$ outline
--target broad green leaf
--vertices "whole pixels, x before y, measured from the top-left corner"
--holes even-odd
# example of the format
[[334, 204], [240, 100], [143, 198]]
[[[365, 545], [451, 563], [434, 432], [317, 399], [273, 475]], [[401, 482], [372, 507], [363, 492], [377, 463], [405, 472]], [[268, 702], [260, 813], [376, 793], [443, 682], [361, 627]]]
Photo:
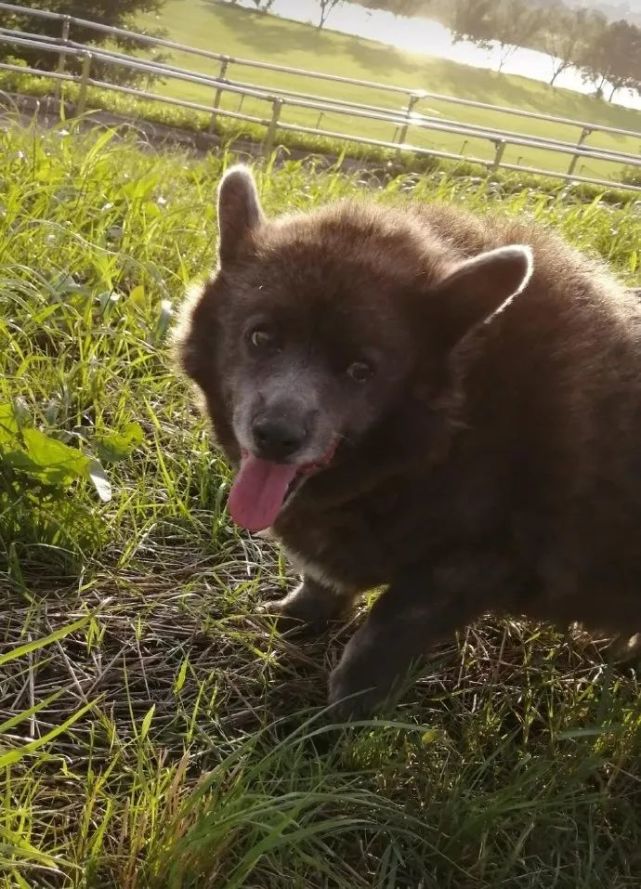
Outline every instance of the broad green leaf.
[[143, 284], [136, 286], [129, 294], [128, 300], [138, 306], [144, 305], [145, 301], [145, 289]]
[[101, 460], [105, 462], [117, 462], [126, 459], [143, 440], [143, 429], [137, 422], [130, 422], [125, 425], [122, 430], [98, 436], [96, 440], [96, 449]]
[[429, 729], [422, 734], [421, 739], [422, 744], [426, 746], [430, 745], [434, 743], [438, 740], [440, 736], [440, 732], [436, 729]]
[[[15, 427], [6, 409], [0, 416], [0, 446], [2, 442], [2, 430], [4, 429], [8, 444], [12, 446], [12, 450], [6, 450], [1, 457], [4, 463], [14, 469], [21, 470], [46, 484], [56, 486], [66, 486], [80, 477], [91, 481], [103, 503], [109, 501], [112, 495], [111, 485], [100, 462], [87, 456], [80, 451], [34, 428], [22, 429], [21, 436], [25, 446], [20, 448], [20, 442], [16, 435], [12, 441], [7, 440]], [[137, 429], [131, 429], [129, 434], [135, 440], [139, 434]], [[2, 419], [7, 416], [6, 424], [2, 426]], [[15, 424], [15, 414], [12, 420]]]
[[13, 405], [8, 403], [0, 404], [0, 448], [4, 445], [15, 446], [19, 433], [19, 429]]
[[33, 465], [32, 467], [26, 466], [22, 467], [36, 473], [48, 483], [53, 484], [58, 484], [70, 481], [76, 478], [86, 477], [90, 461], [82, 452], [49, 436], [37, 429], [24, 429], [23, 434], [27, 454]]
[[64, 473], [60, 474], [52, 472], [45, 479], [45, 474], [42, 469], [29, 455], [25, 450], [19, 449], [5, 451], [2, 455], [2, 460], [4, 464], [12, 469], [21, 470], [43, 481], [53, 484], [66, 483], [69, 479], [68, 474]]

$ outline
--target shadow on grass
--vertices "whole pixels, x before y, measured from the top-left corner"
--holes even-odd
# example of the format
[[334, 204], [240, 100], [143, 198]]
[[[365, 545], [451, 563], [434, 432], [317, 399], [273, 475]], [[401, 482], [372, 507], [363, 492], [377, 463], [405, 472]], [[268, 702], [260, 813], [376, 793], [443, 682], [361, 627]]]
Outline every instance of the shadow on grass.
[[[416, 79], [417, 65], [406, 55], [390, 46], [328, 30], [319, 30], [313, 26], [280, 18], [272, 15], [236, 7], [225, 7], [215, 0], [201, 0], [201, 6], [215, 14], [229, 29], [237, 31], [243, 43], [263, 60], [267, 57], [277, 57], [279, 53], [293, 50], [310, 54], [310, 70], [314, 70], [314, 60], [323, 57], [330, 58], [338, 53], [350, 55], [359, 66], [364, 69], [373, 80], [380, 78], [381, 71], [388, 73], [392, 71], [405, 75], [412, 80]], [[292, 42], [284, 46], [286, 39]]]

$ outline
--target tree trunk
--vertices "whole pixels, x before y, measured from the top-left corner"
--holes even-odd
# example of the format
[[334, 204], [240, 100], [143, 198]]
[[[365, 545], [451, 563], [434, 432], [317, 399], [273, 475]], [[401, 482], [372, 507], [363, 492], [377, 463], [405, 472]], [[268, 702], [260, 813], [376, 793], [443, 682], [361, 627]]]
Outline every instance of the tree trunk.
[[614, 85], [611, 91], [608, 101], [612, 102], [613, 99], [616, 92], [618, 91], [620, 87], [618, 85]]
[[501, 72], [505, 64], [509, 58], [514, 52], [516, 48], [514, 45], [507, 44], [503, 44], [501, 49], [501, 53], [499, 65], [497, 71], [499, 73]]
[[549, 86], [554, 86], [555, 82], [560, 74], [568, 67], [568, 63], [564, 62], [555, 70], [551, 79], [549, 82]]

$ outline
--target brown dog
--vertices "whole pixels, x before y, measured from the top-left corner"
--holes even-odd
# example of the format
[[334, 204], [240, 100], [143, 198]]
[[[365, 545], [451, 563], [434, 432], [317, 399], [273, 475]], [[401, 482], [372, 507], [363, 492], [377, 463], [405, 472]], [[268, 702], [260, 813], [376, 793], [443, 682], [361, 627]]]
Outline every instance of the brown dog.
[[393, 209], [362, 203], [345, 203], [272, 221], [264, 219], [250, 172], [237, 167], [226, 174], [219, 190], [220, 269], [186, 307], [175, 337], [180, 363], [202, 392], [220, 445], [238, 473], [228, 504], [233, 519], [253, 532], [271, 526], [305, 576], [301, 585], [271, 609], [318, 626], [349, 611], [359, 593], [377, 586], [387, 587], [351, 640], [330, 680], [330, 699], [342, 714], [366, 713], [389, 695], [412, 661], [432, 644], [487, 611], [517, 613], [562, 623], [578, 620], [599, 629], [633, 632], [641, 623], [641, 305], [601, 268], [543, 229], [516, 221], [477, 218], [449, 207], [427, 206]]

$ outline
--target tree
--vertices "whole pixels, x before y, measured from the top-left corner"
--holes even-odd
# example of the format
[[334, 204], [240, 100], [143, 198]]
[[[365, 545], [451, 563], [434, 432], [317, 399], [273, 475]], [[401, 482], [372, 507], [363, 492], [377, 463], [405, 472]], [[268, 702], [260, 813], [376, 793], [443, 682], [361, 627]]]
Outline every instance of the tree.
[[428, 0], [389, 0], [383, 6], [396, 15], [411, 17], [427, 11], [429, 4]]
[[582, 52], [579, 64], [584, 73], [584, 79], [597, 82], [597, 93], [600, 95], [607, 81], [612, 89], [608, 98], [611, 102], [618, 90], [625, 87], [638, 90], [641, 85], [641, 29], [621, 19], [606, 25], [598, 31]]
[[562, 72], [579, 63], [588, 45], [593, 41], [600, 30], [606, 27], [606, 20], [602, 14], [586, 9], [571, 10], [562, 5], [550, 11], [546, 28], [542, 35], [542, 47], [552, 58], [553, 72], [549, 85], [553, 85]]
[[494, 11], [491, 21], [492, 36], [499, 46], [499, 62], [498, 71], [500, 72], [510, 55], [520, 46], [531, 46], [537, 36], [541, 30], [546, 13], [540, 8], [534, 8], [525, 0], [500, 0], [494, 5]]
[[457, 0], [452, 27], [454, 42], [468, 40], [479, 46], [485, 48], [489, 47], [493, 35], [492, 30], [493, 0]]
[[[159, 35], [161, 31], [141, 28], [136, 20], [138, 13], [158, 13], [166, 0], [46, 0], [19, 0], [22, 6], [41, 10], [45, 6], [49, 11], [85, 19], [113, 27], [125, 28], [129, 27], [138, 32]], [[3, 27], [25, 31], [45, 37], [59, 38], [61, 34], [61, 21], [33, 17], [18, 13], [4, 13], [3, 18]], [[31, 66], [49, 70], [58, 66], [58, 54], [42, 50], [3, 43], [0, 46], [0, 57], [9, 55], [23, 59]], [[129, 51], [140, 47], [136, 41], [125, 36], [114, 36], [72, 23], [71, 38], [78, 42], [97, 45], [103, 43], [116, 44], [119, 48]], [[92, 73], [96, 74], [103, 68], [106, 77], [111, 80], [125, 79], [130, 82], [148, 76], [143, 72], [129, 71], [117, 78], [115, 66], [101, 66], [96, 61], [92, 66]], [[78, 60], [70, 57], [67, 62], [67, 68], [73, 72], [79, 69]]]
[[453, 31], [455, 40], [467, 39], [484, 48], [489, 48], [495, 41], [498, 45], [500, 54], [498, 71], [501, 71], [510, 54], [519, 46], [531, 45], [534, 39], [541, 29], [545, 14], [541, 8], [534, 8], [525, 0], [458, 0], [454, 14]]
[[395, 15], [405, 16], [409, 17], [427, 13], [431, 4], [431, 0], [358, 0], [359, 5], [372, 9], [382, 9], [391, 12]]
[[320, 12], [320, 17], [318, 27], [319, 30], [323, 28], [331, 11], [343, 2], [345, 0], [319, 0]]

